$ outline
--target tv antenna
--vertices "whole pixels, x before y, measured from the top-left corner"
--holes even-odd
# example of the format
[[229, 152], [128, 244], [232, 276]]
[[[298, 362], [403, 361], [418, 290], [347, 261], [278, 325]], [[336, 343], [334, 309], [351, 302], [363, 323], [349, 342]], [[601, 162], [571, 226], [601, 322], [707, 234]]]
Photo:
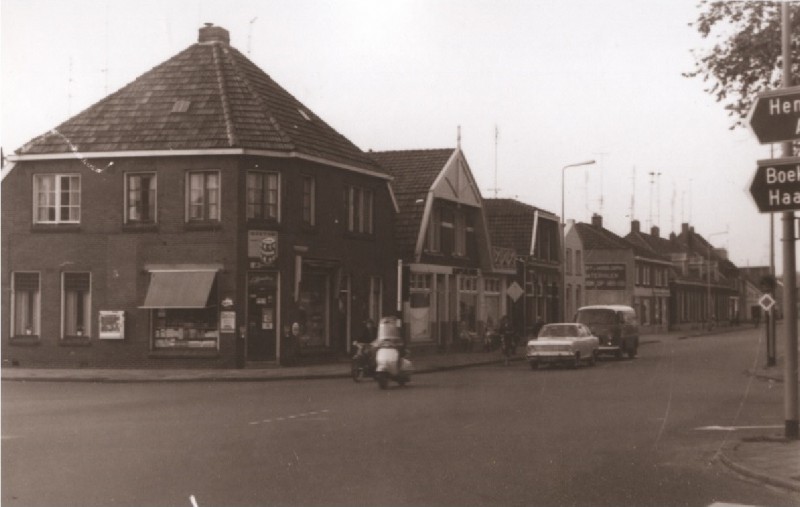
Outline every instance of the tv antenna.
[[247, 50], [247, 54], [250, 55], [251, 51], [251, 45], [252, 33], [253, 25], [258, 18], [257, 16], [252, 18], [249, 22], [248, 35]]

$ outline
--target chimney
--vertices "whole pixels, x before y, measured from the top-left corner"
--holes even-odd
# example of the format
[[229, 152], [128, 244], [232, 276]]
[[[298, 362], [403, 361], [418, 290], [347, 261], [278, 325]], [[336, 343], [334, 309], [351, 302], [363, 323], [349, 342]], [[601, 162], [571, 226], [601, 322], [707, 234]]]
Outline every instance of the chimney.
[[594, 213], [591, 219], [592, 226], [602, 228], [603, 224], [603, 220], [601, 215]]
[[652, 226], [651, 229], [651, 234], [652, 236], [657, 238], [660, 237], [660, 230], [658, 226]]
[[205, 23], [205, 26], [200, 28], [198, 40], [199, 43], [222, 43], [226, 45], [230, 43], [229, 31], [221, 27], [215, 26], [211, 23]]
[[631, 223], [631, 233], [639, 233], [640, 231], [640, 224], [639, 220], [632, 220]]
[[689, 224], [687, 223], [682, 223], [682, 229], [681, 229], [683, 234], [688, 234], [689, 230]]
[[670, 241], [673, 241], [677, 239], [675, 232], [671, 232], [669, 236]]

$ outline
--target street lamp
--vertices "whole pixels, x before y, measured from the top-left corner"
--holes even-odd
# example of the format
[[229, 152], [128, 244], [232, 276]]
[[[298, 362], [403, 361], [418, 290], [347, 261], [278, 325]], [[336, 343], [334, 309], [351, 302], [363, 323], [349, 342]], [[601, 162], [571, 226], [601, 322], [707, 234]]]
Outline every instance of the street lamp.
[[561, 195], [561, 211], [560, 224], [562, 244], [562, 307], [562, 320], [566, 320], [566, 255], [565, 232], [565, 215], [564, 217], [565, 191], [564, 178], [566, 169], [573, 167], [592, 165], [596, 163], [595, 159], [567, 165], [562, 168]]
[[714, 233], [708, 235], [707, 244], [708, 242], [707, 253], [707, 292], [707, 328], [710, 328], [711, 324], [711, 316], [714, 305], [712, 305], [711, 290], [711, 256], [712, 246], [710, 240], [712, 237], [729, 233], [728, 230]]

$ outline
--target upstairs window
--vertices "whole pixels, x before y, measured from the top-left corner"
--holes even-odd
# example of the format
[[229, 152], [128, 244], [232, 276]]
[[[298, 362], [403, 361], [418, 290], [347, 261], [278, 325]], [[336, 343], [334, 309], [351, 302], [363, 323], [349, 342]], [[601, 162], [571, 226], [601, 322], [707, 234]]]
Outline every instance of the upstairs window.
[[373, 194], [371, 190], [353, 186], [347, 186], [345, 192], [345, 200], [347, 216], [347, 230], [354, 233], [369, 234], [373, 234]]
[[303, 186], [302, 205], [302, 213], [303, 223], [311, 226], [315, 225], [315, 198], [316, 200], [315, 191], [316, 191], [315, 178], [311, 176], [303, 176], [302, 179]]
[[279, 221], [280, 198], [279, 186], [279, 174], [274, 172], [249, 171], [247, 175], [247, 219]]
[[156, 177], [155, 173], [126, 174], [126, 213], [125, 217], [126, 223], [154, 223], [156, 219]]
[[566, 261], [565, 272], [568, 276], [572, 274], [572, 263], [573, 259], [572, 254], [572, 249], [568, 248], [566, 250]]
[[43, 224], [80, 223], [81, 199], [81, 181], [79, 175], [46, 174], [34, 175], [34, 223]]
[[188, 173], [187, 192], [188, 199], [187, 208], [187, 218], [189, 222], [210, 221], [218, 221], [220, 217], [220, 176], [218, 171], [198, 171]]
[[441, 213], [441, 209], [437, 207], [438, 208], [434, 208], [429, 221], [427, 235], [427, 250], [433, 252], [441, 252], [441, 226], [442, 222]]
[[582, 251], [580, 250], [575, 250], [575, 260], [574, 271], [576, 275], [581, 275], [582, 273]]

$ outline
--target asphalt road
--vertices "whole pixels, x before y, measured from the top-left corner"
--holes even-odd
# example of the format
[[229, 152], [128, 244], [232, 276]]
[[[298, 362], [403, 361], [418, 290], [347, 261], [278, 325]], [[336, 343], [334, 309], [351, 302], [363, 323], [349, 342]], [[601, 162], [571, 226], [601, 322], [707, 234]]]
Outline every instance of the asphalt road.
[[[380, 391], [374, 384], [337, 380], [231, 383], [100, 384], [2, 382], [2, 506], [93, 506], [372, 505], [417, 506], [472, 505], [703, 506], [718, 502], [757, 505], [797, 505], [798, 497], [738, 478], [713, 458], [727, 441], [783, 424], [782, 387], [745, 374], [764, 355], [755, 330], [647, 344], [636, 360], [606, 360], [591, 368], [530, 370], [525, 362], [415, 376], [411, 386]], [[734, 425], [734, 432], [701, 428]]]

